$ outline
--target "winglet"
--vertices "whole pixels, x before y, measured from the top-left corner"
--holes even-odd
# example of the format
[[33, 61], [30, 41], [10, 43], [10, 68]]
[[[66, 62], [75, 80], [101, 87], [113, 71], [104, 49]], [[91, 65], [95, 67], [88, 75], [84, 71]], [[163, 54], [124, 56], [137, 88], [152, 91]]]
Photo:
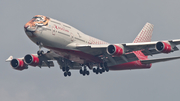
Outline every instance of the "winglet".
[[13, 58], [13, 56], [10, 56], [6, 61], [6, 62], [10, 62]]

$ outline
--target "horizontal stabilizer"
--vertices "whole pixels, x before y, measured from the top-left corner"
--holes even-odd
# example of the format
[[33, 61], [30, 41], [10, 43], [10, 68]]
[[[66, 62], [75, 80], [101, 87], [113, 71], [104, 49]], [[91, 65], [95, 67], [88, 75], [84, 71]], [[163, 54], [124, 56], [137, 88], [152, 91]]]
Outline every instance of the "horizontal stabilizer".
[[160, 62], [168, 61], [178, 59], [180, 59], [180, 55], [179, 57], [173, 57], [165, 58], [155, 59], [145, 60], [141, 60], [141, 63], [144, 64], [148, 64]]
[[10, 62], [13, 58], [13, 56], [10, 56], [7, 60], [6, 58], [6, 62]]

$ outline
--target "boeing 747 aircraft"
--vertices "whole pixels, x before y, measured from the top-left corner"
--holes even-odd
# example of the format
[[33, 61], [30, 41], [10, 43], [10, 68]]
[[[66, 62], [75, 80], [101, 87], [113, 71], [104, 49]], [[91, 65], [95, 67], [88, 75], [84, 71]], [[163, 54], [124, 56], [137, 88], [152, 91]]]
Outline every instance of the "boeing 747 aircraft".
[[[97, 74], [101, 74], [110, 70], [119, 70], [142, 69], [149, 69], [153, 63], [162, 62], [176, 59], [180, 58], [179, 56], [175, 57], [162, 58], [156, 59], [148, 59], [148, 57], [156, 54], [173, 52], [179, 50], [176, 46], [180, 44], [180, 39], [172, 40], [159, 41], [155, 41], [151, 42], [151, 40], [153, 29], [153, 25], [147, 22], [138, 35], [132, 43], [123, 43], [111, 44], [85, 34], [82, 32], [69, 25], [51, 18], [41, 15], [36, 15], [28, 22], [24, 25], [24, 29], [26, 34], [32, 42], [33, 42], [40, 47], [36, 54], [28, 54], [21, 58], [14, 58], [11, 56], [5, 61], [9, 62], [12, 67], [16, 70], [23, 70], [28, 69], [29, 66], [40, 67], [40, 68], [44, 66], [49, 67], [49, 68], [54, 66], [53, 60], [57, 62], [64, 73], [64, 76], [71, 76], [70, 70], [79, 70], [80, 74], [84, 76], [90, 74], [89, 70], [91, 70]], [[50, 50], [46, 52], [40, 49], [43, 47]]]

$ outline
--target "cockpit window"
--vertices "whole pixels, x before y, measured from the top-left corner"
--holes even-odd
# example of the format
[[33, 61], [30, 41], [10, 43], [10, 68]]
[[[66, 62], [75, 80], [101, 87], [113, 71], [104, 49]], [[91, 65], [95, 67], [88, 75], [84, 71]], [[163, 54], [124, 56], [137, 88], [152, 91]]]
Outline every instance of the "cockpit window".
[[42, 17], [33, 17], [34, 21], [34, 22], [43, 21], [44, 21]]
[[50, 18], [49, 18], [45, 16], [39, 15], [37, 15], [33, 17], [27, 24], [27, 26], [33, 27], [42, 26], [47, 26], [49, 21], [50, 21]]

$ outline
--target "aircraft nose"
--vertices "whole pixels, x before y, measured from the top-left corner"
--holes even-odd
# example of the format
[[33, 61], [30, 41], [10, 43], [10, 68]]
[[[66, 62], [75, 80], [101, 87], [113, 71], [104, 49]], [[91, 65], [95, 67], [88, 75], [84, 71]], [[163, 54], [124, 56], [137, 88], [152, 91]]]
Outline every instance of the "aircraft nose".
[[24, 25], [24, 27], [26, 30], [29, 26], [30, 25]]

